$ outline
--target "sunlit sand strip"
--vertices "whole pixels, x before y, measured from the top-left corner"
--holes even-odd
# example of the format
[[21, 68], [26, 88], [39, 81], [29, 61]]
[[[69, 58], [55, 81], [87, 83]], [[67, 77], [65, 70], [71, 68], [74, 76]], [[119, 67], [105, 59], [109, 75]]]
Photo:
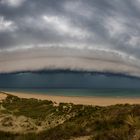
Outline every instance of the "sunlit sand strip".
[[127, 98], [123, 97], [86, 97], [64, 96], [59, 96], [49, 95], [39, 94], [38, 92], [38, 94], [18, 92], [5, 92], [5, 93], [17, 96], [21, 98], [34, 98], [44, 100], [50, 100], [57, 103], [57, 104], [62, 103], [72, 103], [77, 104], [90, 105], [94, 105], [105, 106], [119, 104], [140, 104], [140, 98], [131, 98], [125, 97]]

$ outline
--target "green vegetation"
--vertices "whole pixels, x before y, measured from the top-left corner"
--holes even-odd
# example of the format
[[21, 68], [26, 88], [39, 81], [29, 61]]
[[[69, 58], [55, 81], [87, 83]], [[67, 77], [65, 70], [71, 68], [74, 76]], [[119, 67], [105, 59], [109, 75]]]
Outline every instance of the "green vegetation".
[[[21, 116], [27, 117], [31, 124], [32, 125], [31, 121], [34, 122], [36, 129], [30, 129], [33, 131], [25, 131], [25, 133], [12, 132], [4, 131], [0, 130], [0, 140], [57, 140], [67, 140], [73, 138], [84, 136], [90, 136], [90, 140], [140, 140], [140, 105], [131, 105], [127, 104], [121, 105], [115, 105], [106, 107], [92, 106], [76, 105], [72, 104], [62, 103], [57, 106], [52, 102], [44, 100], [45, 101], [34, 99], [29, 99], [19, 98], [15, 96], [8, 95], [7, 98], [0, 105], [4, 108], [0, 112], [1, 115], [11, 115], [17, 117], [17, 118]], [[4, 125], [12, 126], [11, 118], [6, 118]], [[38, 131], [36, 130], [42, 126], [42, 131]], [[9, 121], [11, 123], [6, 123]], [[3, 126], [6, 127], [8, 126]]]
[[6, 100], [3, 101], [2, 106], [12, 113], [17, 116], [23, 115], [24, 116], [30, 117], [35, 119], [40, 118], [40, 119], [44, 119], [45, 116], [47, 116], [47, 114], [53, 113], [55, 109], [55, 107], [53, 107], [53, 103], [52, 101], [42, 100], [33, 99], [19, 98], [18, 97], [9, 95], [6, 99]]

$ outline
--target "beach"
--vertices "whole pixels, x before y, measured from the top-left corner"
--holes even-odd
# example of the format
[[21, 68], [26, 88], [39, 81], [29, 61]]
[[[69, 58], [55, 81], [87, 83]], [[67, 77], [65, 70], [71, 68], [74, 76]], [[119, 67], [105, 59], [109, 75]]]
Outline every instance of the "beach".
[[[90, 97], [86, 96], [82, 97], [62, 96], [49, 95], [38, 93], [20, 92], [18, 91], [14, 92], [5, 90], [0, 92], [0, 127], [1, 135], [2, 139], [9, 140], [5, 138], [21, 139], [21, 140], [25, 139], [30, 140], [30, 139], [47, 140], [63, 139], [76, 140], [88, 140], [94, 138], [98, 138], [94, 140], [102, 140], [105, 136], [108, 139], [116, 138], [113, 140], [123, 139], [129, 137], [131, 138], [126, 140], [134, 140], [135, 136], [139, 136], [140, 139], [139, 131], [139, 127], [140, 121], [139, 117], [140, 111], [140, 105], [135, 105], [140, 103], [140, 98], [133, 97], [135, 98], [109, 97]], [[76, 105], [80, 103], [82, 105]], [[68, 104], [73, 103], [75, 104]], [[103, 132], [106, 131], [106, 133]]]
[[[38, 94], [40, 93], [36, 94], [23, 92], [8, 92], [4, 91], [5, 93], [17, 96], [21, 98], [34, 98], [42, 100], [50, 100], [56, 103], [56, 104], [63, 103], [71, 103], [76, 104], [89, 105], [106, 106], [118, 104], [140, 104], [140, 98], [136, 98], [132, 97], [134, 98], [122, 97], [92, 97], [94, 96], [90, 97], [85, 97], [81, 96], [83, 97], [75, 96], [58, 96], [52, 95]], [[5, 96], [3, 93], [1, 96], [3, 95], [5, 98]]]

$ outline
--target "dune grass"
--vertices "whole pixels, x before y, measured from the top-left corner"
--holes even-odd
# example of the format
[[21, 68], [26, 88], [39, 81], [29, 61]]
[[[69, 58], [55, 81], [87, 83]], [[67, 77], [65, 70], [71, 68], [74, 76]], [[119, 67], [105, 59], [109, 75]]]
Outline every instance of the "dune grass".
[[[44, 101], [35, 99], [29, 99], [19, 98], [15, 96], [8, 95], [8, 97], [1, 104], [6, 110], [0, 113], [7, 113], [11, 114], [15, 116], [25, 116], [33, 119], [39, 122], [43, 122], [45, 118], [48, 119], [49, 123], [55, 122], [55, 125], [49, 128], [42, 131], [38, 133], [35, 132], [22, 134], [20, 133], [5, 132], [3, 131], [0, 132], [0, 140], [57, 140], [65, 140], [69, 139], [73, 137], [90, 136], [90, 140], [140, 140], [140, 105], [131, 105], [127, 104], [121, 105], [115, 105], [104, 107], [96, 106], [74, 105], [75, 104], [60, 103], [59, 106], [54, 106], [53, 102], [45, 100]], [[57, 124], [58, 118], [59, 117], [65, 118], [63, 122]]]

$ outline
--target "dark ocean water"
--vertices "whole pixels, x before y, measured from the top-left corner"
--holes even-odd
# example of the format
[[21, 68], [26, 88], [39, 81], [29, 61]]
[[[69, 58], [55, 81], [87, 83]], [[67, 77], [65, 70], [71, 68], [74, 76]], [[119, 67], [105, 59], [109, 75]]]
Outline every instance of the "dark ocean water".
[[16, 88], [18, 89], [12, 88], [8, 89], [7, 87], [7, 89], [3, 89], [1, 88], [0, 90], [7, 92], [5, 91], [14, 92], [12, 91], [19, 92], [24, 92], [30, 94], [44, 94], [49, 95], [66, 96], [90, 96], [107, 97], [134, 97], [132, 98], [136, 97], [140, 97], [140, 89], [41, 89], [43, 88], [35, 89], [28, 89], [26, 88], [22, 89]]
[[[23, 89], [27, 88], [38, 89], [36, 88], [41, 89], [45, 88], [45, 91], [45, 92], [49, 91], [47, 89], [71, 89], [66, 91], [71, 92], [72, 95], [75, 91], [75, 90], [72, 89], [83, 89], [81, 90], [76, 90], [76, 92], [83, 94], [86, 94], [100, 92], [102, 93], [104, 91], [106, 94], [106, 90], [98, 90], [100, 91], [92, 90], [82, 90], [85, 89], [110, 89], [109, 91], [107, 90], [109, 93], [114, 92], [120, 92], [122, 91], [118, 89], [125, 89], [127, 90], [123, 90], [128, 93], [131, 92], [129, 89], [140, 89], [140, 78], [134, 78], [120, 75], [104, 74], [98, 74], [83, 72], [73, 73], [75, 72], [55, 72], [49, 73], [51, 72], [41, 73], [32, 73], [27, 72], [27, 73], [6, 74], [0, 74], [0, 87], [3, 88], [14, 88]], [[117, 89], [117, 90], [113, 90], [113, 92], [112, 89]], [[64, 90], [60, 92], [65, 92]], [[57, 91], [52, 91], [55, 92]]]
[[0, 74], [0, 87], [2, 91], [9, 91], [26, 92], [30, 94], [34, 93], [45, 94], [53, 95], [74, 96], [85, 96], [116, 97], [140, 97], [140, 78], [131, 77], [118, 74], [111, 74], [103, 73], [105, 74], [97, 73], [82, 72], [60, 71], [54, 71], [52, 72], [47, 71], [43, 72], [39, 72], [35, 73], [28, 72], [24, 73], [4, 74]]

